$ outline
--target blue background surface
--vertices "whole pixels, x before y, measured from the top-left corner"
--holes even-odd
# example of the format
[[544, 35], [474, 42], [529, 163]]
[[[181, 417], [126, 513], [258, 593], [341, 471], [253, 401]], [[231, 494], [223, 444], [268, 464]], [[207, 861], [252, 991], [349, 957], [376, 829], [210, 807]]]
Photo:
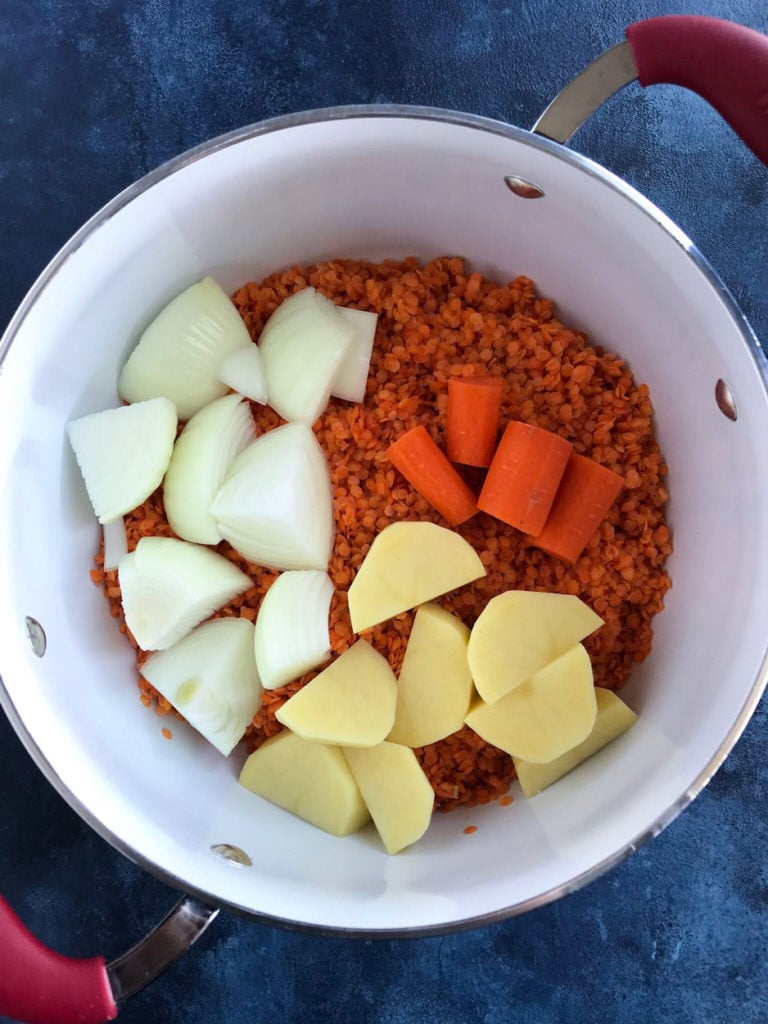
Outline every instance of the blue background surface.
[[[768, 33], [766, 0], [643, 2], [444, 0], [219, 0], [72, 0], [2, 0], [0, 15], [0, 326], [4, 326], [37, 274], [79, 225], [122, 188], [175, 154], [227, 130], [281, 113], [334, 104], [384, 102], [427, 104], [479, 113], [528, 127], [559, 88], [589, 60], [622, 38], [626, 23], [662, 13], [704, 13], [733, 19]], [[361, 1024], [452, 1024], [456, 1022], [560, 1024], [655, 1021], [764, 1022], [768, 1013], [768, 833], [766, 708], [764, 700], [739, 744], [705, 792], [662, 836], [587, 889], [522, 918], [459, 935], [419, 940], [370, 942], [302, 936], [223, 915], [183, 961], [120, 1011], [123, 1022], [278, 1022], [309, 1024], [346, 1019]], [[760, 336], [768, 339], [768, 174], [701, 99], [669, 86], [643, 91], [634, 85], [610, 102], [574, 139], [573, 145], [623, 176], [674, 218], [717, 267]], [[176, 894], [117, 854], [79, 819], [48, 786], [0, 714], [0, 889], [39, 937], [69, 956], [121, 953], [175, 902]]]

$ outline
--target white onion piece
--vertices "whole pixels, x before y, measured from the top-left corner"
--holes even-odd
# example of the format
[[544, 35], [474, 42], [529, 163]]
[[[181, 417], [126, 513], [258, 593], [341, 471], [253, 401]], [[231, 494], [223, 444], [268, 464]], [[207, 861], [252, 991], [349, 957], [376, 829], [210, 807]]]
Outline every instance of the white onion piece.
[[223, 384], [244, 396], [261, 405], [267, 404], [267, 387], [262, 355], [257, 345], [253, 344], [248, 348], [238, 349], [227, 357], [219, 371], [219, 378]]
[[334, 587], [326, 572], [312, 570], [283, 572], [271, 585], [260, 606], [255, 629], [255, 657], [262, 683], [267, 688], [277, 688], [297, 678], [330, 658], [329, 611]]
[[195, 414], [189, 421], [176, 441], [163, 486], [164, 505], [171, 527], [178, 536], [192, 542], [215, 545], [222, 539], [215, 521], [210, 512], [210, 506], [225, 478], [228, 468], [237, 455], [255, 439], [256, 431], [248, 403], [238, 393], [218, 399]]
[[303, 423], [288, 423], [261, 436], [235, 459], [211, 509], [221, 534], [241, 554], [254, 563], [275, 569], [326, 569], [331, 552], [334, 530], [331, 485], [325, 457], [309, 426]]
[[172, 538], [144, 537], [138, 543], [135, 550], [121, 560], [117, 571], [126, 623], [139, 646], [144, 650], [161, 650], [169, 647], [233, 598], [251, 587], [253, 582], [229, 560], [207, 548]]
[[341, 364], [333, 383], [332, 395], [358, 404], [364, 400], [378, 317], [376, 313], [337, 306], [338, 312], [357, 330], [348, 351]]
[[220, 368], [229, 354], [252, 344], [247, 328], [229, 297], [212, 278], [207, 277], [175, 297], [147, 327], [123, 368], [119, 378], [118, 390], [121, 397], [131, 402], [158, 396], [166, 397], [174, 403], [180, 419], [184, 422], [206, 405], [225, 394], [228, 388], [218, 378]]
[[232, 751], [260, 706], [262, 691], [253, 650], [254, 625], [242, 618], [227, 617], [212, 620], [200, 626], [166, 650], [150, 655], [140, 672], [216, 749], [226, 756]]
[[120, 517], [104, 525], [102, 529], [104, 549], [104, 570], [110, 570], [117, 568], [121, 560], [127, 552], [127, 537], [124, 519]]
[[308, 298], [305, 290], [288, 298], [268, 320], [259, 338], [259, 346], [263, 359], [270, 405], [285, 419], [313, 423], [326, 408], [336, 376], [357, 332], [340, 313], [334, 303], [315, 292]]
[[160, 484], [170, 460], [177, 427], [176, 408], [165, 397], [151, 400], [88, 415], [70, 422], [66, 429], [86, 486], [89, 498], [100, 523], [109, 523], [140, 505]]

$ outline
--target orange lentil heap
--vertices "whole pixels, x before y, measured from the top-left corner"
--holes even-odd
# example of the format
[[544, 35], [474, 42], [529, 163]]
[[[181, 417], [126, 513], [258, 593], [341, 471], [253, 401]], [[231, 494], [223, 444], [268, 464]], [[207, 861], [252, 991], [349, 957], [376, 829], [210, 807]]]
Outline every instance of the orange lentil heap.
[[[490, 598], [510, 587], [578, 595], [606, 621], [587, 643], [597, 685], [615, 690], [626, 680], [633, 663], [644, 659], [651, 649], [651, 620], [661, 609], [670, 581], [664, 569], [672, 544], [664, 516], [666, 467], [654, 434], [648, 386], [636, 383], [624, 362], [558, 321], [552, 302], [537, 295], [532, 281], [522, 276], [504, 285], [467, 271], [461, 258], [439, 258], [423, 265], [413, 258], [376, 264], [344, 259], [275, 273], [262, 282], [245, 285], [232, 297], [254, 340], [275, 308], [291, 294], [311, 285], [338, 304], [376, 312], [379, 318], [365, 401], [361, 406], [333, 399], [313, 428], [329, 462], [337, 533], [328, 572], [336, 588], [330, 611], [331, 648], [337, 655], [353, 643], [345, 593], [377, 533], [392, 521], [421, 519], [446, 524], [392, 467], [385, 452], [404, 433], [422, 423], [443, 448], [449, 379], [460, 376], [499, 376], [504, 382], [500, 425], [518, 419], [557, 433], [573, 444], [574, 450], [621, 474], [625, 487], [581, 557], [571, 566], [530, 545], [519, 531], [481, 512], [456, 529], [478, 551], [488, 574], [440, 602], [471, 626]], [[505, 792], [515, 774], [511, 758], [466, 729], [416, 752], [434, 788], [438, 810], [490, 802]], [[247, 562], [224, 542], [218, 548], [254, 578], [256, 586], [217, 613], [255, 619], [261, 599], [277, 574]], [[407, 612], [365, 633], [398, 673], [414, 616]], [[130, 550], [142, 536], [171, 535], [159, 490], [126, 518]], [[311, 674], [278, 690], [269, 691], [245, 736], [251, 749], [281, 728], [273, 716], [279, 707]], [[116, 571], [105, 572], [99, 555], [91, 577], [102, 586], [122, 631], [133, 642], [122, 618]], [[140, 676], [141, 701], [165, 715], [173, 708]], [[272, 409], [252, 406], [259, 433], [282, 422]], [[485, 471], [461, 468], [462, 474], [477, 494]], [[148, 655], [137, 650], [139, 666]]]

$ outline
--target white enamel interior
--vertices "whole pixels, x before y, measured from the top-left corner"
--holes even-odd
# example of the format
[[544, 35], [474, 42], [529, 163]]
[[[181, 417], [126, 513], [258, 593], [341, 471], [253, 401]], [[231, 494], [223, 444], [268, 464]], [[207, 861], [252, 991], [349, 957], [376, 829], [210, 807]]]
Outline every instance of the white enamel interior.
[[[440, 927], [531, 905], [568, 889], [670, 819], [709, 775], [742, 727], [760, 692], [768, 616], [768, 472], [768, 415], [762, 379], [739, 322], [719, 290], [652, 208], [581, 160], [521, 133], [422, 117], [362, 117], [288, 126], [230, 144], [186, 164], [116, 208], [61, 264], [19, 325], [0, 375], [0, 488], [4, 500], [0, 544], [0, 659], [5, 703], [30, 748], [38, 747], [67, 796], [121, 848], [189, 888], [236, 907], [310, 925], [366, 930]], [[87, 574], [99, 534], [63, 432], [69, 418], [116, 404], [116, 371], [144, 325], [174, 294], [208, 272], [228, 289], [278, 268], [332, 256], [404, 256], [460, 253], [482, 272], [504, 279], [524, 272], [557, 301], [561, 316], [628, 360], [638, 380], [650, 384], [660, 438], [670, 466], [673, 589], [657, 622], [654, 651], [624, 692], [641, 717], [638, 727], [541, 797], [436, 817], [424, 842], [392, 859], [369, 832], [342, 840], [329, 837], [249, 794], [235, 783], [241, 757], [224, 760], [196, 734], [173, 722], [174, 741], [163, 740], [160, 721], [137, 701], [132, 656]], [[545, 189], [545, 199], [523, 202], [503, 186], [506, 174], [518, 174]], [[32, 655], [23, 631], [26, 614], [42, 622], [49, 645], [42, 660]], [[713, 389], [720, 376], [729, 382], [739, 409], [736, 423], [717, 410]], [[232, 843], [249, 853], [253, 868], [236, 868], [210, 853], [214, 843]], [[479, 827], [470, 838], [461, 832], [468, 822]]]

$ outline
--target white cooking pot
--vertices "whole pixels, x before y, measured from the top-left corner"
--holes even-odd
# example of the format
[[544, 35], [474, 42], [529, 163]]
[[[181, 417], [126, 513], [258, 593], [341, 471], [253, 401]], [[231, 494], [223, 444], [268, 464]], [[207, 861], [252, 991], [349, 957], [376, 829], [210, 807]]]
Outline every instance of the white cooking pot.
[[[668, 824], [707, 782], [743, 729], [765, 685], [768, 608], [768, 409], [765, 361], [744, 319], [716, 276], [687, 238], [647, 200], [603, 168], [543, 137], [477, 117], [418, 108], [342, 108], [282, 118], [226, 135], [172, 161], [124, 192], [82, 228], [37, 281], [2, 341], [0, 479], [4, 510], [0, 547], [0, 629], [2, 636], [0, 701], [32, 756], [61, 794], [101, 835], [135, 861], [190, 895], [156, 938], [106, 973], [100, 961], [56, 965], [57, 1000], [45, 1003], [54, 968], [5, 908], [0, 932], [11, 967], [0, 981], [0, 1011], [37, 1021], [98, 1020], [114, 1014], [114, 1000], [141, 986], [222, 907], [293, 926], [364, 935], [430, 933], [482, 924], [544, 904], [598, 876]], [[669, 465], [672, 589], [656, 625], [653, 650], [621, 694], [640, 714], [638, 726], [536, 799], [436, 816], [424, 840], [401, 856], [388, 857], [366, 831], [340, 841], [245, 792], [236, 781], [242, 758], [223, 759], [195, 731], [176, 724], [171, 744], [136, 697], [134, 653], [118, 634], [106, 603], [87, 575], [100, 536], [63, 431], [71, 418], [117, 404], [116, 373], [147, 321], [178, 291], [208, 273], [229, 290], [281, 267], [341, 256], [374, 258], [460, 254], [478, 271], [501, 280], [523, 272], [557, 302], [562, 319], [628, 360], [636, 379], [650, 384], [660, 442]], [[566, 137], [581, 117], [570, 105], [552, 110], [540, 130]], [[642, 44], [631, 36], [609, 59], [608, 71], [640, 63]], [[753, 32], [724, 38], [720, 26], [716, 46], [765, 46]], [[700, 19], [671, 19], [689, 32], [712, 32]], [[604, 65], [585, 80], [609, 93]], [[26, 982], [43, 963], [45, 982], [21, 986], [22, 964]], [[469, 820], [479, 828], [470, 843], [461, 833]], [[768, 139], [758, 134], [749, 139], [757, 153]]]

